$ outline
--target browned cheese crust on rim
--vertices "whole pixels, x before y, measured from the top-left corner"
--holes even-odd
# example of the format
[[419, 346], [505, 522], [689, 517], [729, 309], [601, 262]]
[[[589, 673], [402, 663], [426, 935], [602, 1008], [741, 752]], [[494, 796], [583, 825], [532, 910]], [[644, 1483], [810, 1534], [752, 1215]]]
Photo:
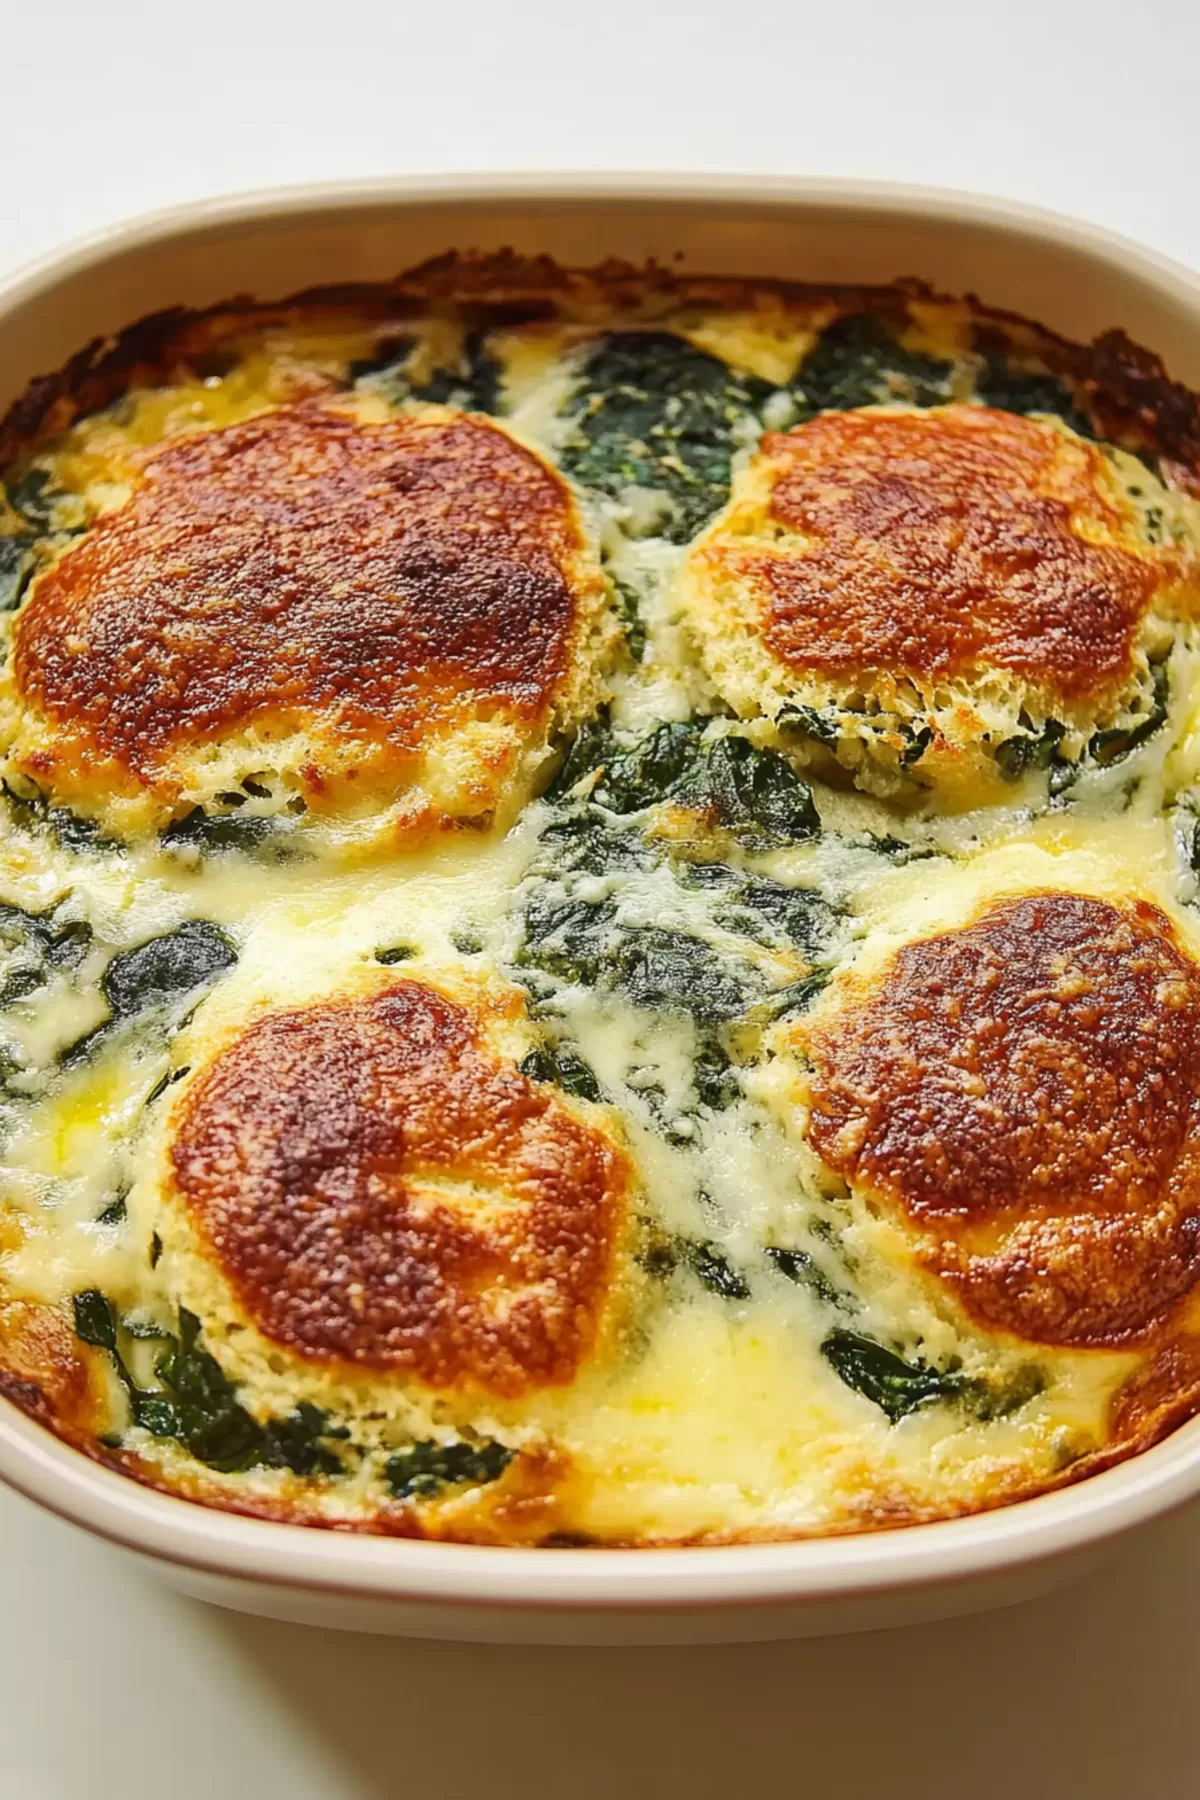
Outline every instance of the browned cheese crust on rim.
[[823, 414], [788, 433], [765, 436], [761, 451], [771, 469], [769, 516], [776, 540], [765, 547], [740, 547], [736, 528], [715, 534], [703, 557], [756, 594], [766, 647], [791, 671], [847, 679], [880, 671], [925, 683], [968, 675], [984, 667], [1008, 672], [1070, 702], [1118, 688], [1131, 675], [1133, 638], [1164, 570], [1119, 545], [1087, 541], [1098, 532], [1122, 533], [1127, 521], [1104, 495], [1102, 453], [1092, 445], [1028, 418], [977, 406], [954, 405], [911, 413], [864, 411]]
[[814, 1027], [811, 1140], [830, 1167], [903, 1213], [920, 1232], [923, 1261], [949, 1284], [978, 1321], [1038, 1342], [1079, 1348], [1132, 1345], [1152, 1340], [1200, 1275], [1200, 969], [1180, 950], [1165, 916], [1144, 902], [1121, 908], [1081, 895], [1051, 892], [997, 903], [970, 926], [906, 945], [870, 989]]
[[626, 1185], [625, 1158], [543, 1086], [529, 1080], [482, 1046], [471, 1012], [424, 985], [405, 981], [367, 999], [330, 1002], [263, 1018], [219, 1056], [188, 1093], [170, 1152], [174, 1180], [213, 1257], [251, 1319], [267, 1337], [308, 1359], [407, 1372], [432, 1388], [474, 1387], [507, 1397], [570, 1380], [594, 1341], [607, 1298]]
[[567, 667], [578, 617], [569, 569], [581, 543], [577, 514], [563, 480], [502, 430], [474, 415], [367, 422], [312, 400], [172, 443], [148, 457], [142, 480], [126, 504], [98, 521], [40, 580], [16, 627], [14, 671], [22, 702], [46, 715], [57, 736], [24, 765], [36, 779], [101, 761], [129, 783], [172, 799], [172, 753], [212, 744], [248, 728], [312, 734], [309, 803], [321, 806], [323, 746], [341, 762], [353, 751], [360, 780], [404, 781], [429, 739], [480, 719], [501, 717], [532, 734], [542, 726]]

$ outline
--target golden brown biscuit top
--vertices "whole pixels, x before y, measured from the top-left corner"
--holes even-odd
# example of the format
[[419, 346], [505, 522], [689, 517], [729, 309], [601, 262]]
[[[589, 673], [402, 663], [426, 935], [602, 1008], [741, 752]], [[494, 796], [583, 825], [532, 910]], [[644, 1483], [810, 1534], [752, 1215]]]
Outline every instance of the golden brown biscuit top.
[[981, 1321], [1041, 1342], [1085, 1347], [1142, 1340], [1167, 1316], [1200, 1274], [1200, 970], [1177, 946], [1166, 918], [1147, 903], [1121, 908], [1080, 895], [1051, 892], [998, 903], [972, 925], [907, 945], [869, 991], [814, 1029], [811, 1137], [829, 1166], [900, 1208], [922, 1233], [924, 1258]]
[[142, 481], [124, 507], [102, 517], [41, 579], [17, 624], [14, 665], [21, 695], [142, 778], [151, 781], [174, 745], [205, 743], [247, 726], [317, 727], [406, 756], [417, 751], [427, 730], [491, 709], [532, 721], [544, 712], [564, 669], [577, 608], [565, 565], [580, 543], [567, 487], [533, 454], [481, 417], [397, 418], [372, 424], [311, 400], [172, 443], [147, 460]]
[[735, 534], [719, 535], [709, 551], [758, 592], [766, 643], [793, 670], [837, 676], [879, 670], [920, 679], [956, 677], [983, 666], [1006, 670], [1073, 700], [1097, 693], [1129, 677], [1135, 630], [1162, 575], [1131, 550], [1088, 538], [1123, 531], [1126, 522], [1100, 486], [1104, 460], [1098, 448], [1034, 420], [978, 406], [954, 405], [911, 413], [865, 411], [823, 414], [787, 433], [766, 436], [762, 448], [773, 469], [769, 517], [786, 532], [768, 550], [739, 549]]
[[405, 1370], [435, 1389], [469, 1384], [504, 1396], [569, 1381], [593, 1340], [604, 1305], [625, 1190], [625, 1161], [597, 1130], [581, 1122], [555, 1095], [485, 1050], [469, 1011], [426, 986], [405, 981], [367, 999], [332, 1002], [268, 1017], [252, 1026], [201, 1075], [186, 1099], [170, 1157], [178, 1189], [249, 1316], [266, 1336], [311, 1360], [341, 1359], [375, 1370]]

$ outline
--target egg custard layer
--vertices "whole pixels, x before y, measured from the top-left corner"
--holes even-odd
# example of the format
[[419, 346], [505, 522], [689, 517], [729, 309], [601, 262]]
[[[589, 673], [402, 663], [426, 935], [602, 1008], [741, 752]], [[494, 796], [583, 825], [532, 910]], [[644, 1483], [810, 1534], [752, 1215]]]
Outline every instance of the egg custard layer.
[[1023, 321], [920, 289], [806, 289], [460, 256], [376, 288], [151, 319], [35, 383], [0, 428], [0, 1392], [84, 1453], [144, 1483], [207, 1505], [300, 1524], [502, 1545], [709, 1543], [841, 1533], [966, 1514], [1075, 1481], [1153, 1442], [1200, 1408], [1200, 428], [1196, 401], [1118, 333], [1082, 348]]

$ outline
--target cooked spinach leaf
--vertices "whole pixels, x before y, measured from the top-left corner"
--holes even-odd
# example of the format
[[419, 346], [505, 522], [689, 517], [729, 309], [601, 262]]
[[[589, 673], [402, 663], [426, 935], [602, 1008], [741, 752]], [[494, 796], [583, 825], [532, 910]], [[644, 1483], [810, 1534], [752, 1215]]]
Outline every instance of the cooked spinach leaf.
[[923, 1361], [907, 1361], [875, 1340], [840, 1328], [827, 1335], [821, 1346], [822, 1353], [843, 1382], [880, 1407], [893, 1424], [922, 1406], [945, 1401], [960, 1401], [978, 1386], [956, 1371], [939, 1371]]
[[724, 1299], [743, 1300], [750, 1297], [750, 1288], [742, 1274], [723, 1252], [711, 1241], [689, 1237], [681, 1233], [655, 1233], [638, 1259], [649, 1274], [659, 1279], [669, 1278], [679, 1268], [686, 1268], [711, 1292]]
[[500, 411], [501, 367], [489, 353], [485, 335], [477, 330], [466, 334], [460, 355], [453, 364], [434, 369], [425, 381], [415, 381], [407, 364], [417, 341], [413, 336], [391, 339], [375, 356], [350, 363], [347, 376], [354, 383], [363, 382], [395, 404], [408, 398], [493, 414]]
[[699, 1101], [715, 1111], [722, 1110], [738, 1098], [742, 1090], [735, 1066], [717, 1032], [709, 1029], [699, 1028], [697, 1032], [697, 1049], [692, 1063], [693, 1079]]
[[900, 734], [905, 740], [905, 746], [900, 755], [899, 764], [902, 769], [907, 769], [916, 765], [933, 739], [933, 727], [925, 726], [918, 728], [906, 724], [900, 726]]
[[357, 383], [365, 378], [384, 376], [393, 378], [406, 394], [409, 387], [403, 376], [404, 366], [416, 343], [416, 339], [411, 336], [392, 337], [382, 344], [374, 356], [351, 361], [347, 370], [347, 378], [352, 383]]
[[1038, 731], [1032, 731], [1006, 739], [997, 745], [994, 752], [994, 758], [1002, 776], [1008, 780], [1016, 781], [1032, 770], [1048, 768], [1056, 759], [1057, 746], [1065, 734], [1066, 728], [1059, 721], [1050, 720]]
[[[764, 876], [745, 876], [732, 898], [729, 920], [751, 935], [770, 938], [773, 932], [811, 957], [816, 956], [827, 944], [837, 924], [838, 914], [833, 906], [811, 888], [793, 887]], [[769, 930], [756, 929], [756, 921], [765, 924]], [[720, 909], [717, 916], [725, 922]]]
[[31, 833], [46, 831], [64, 848], [80, 854], [97, 854], [120, 849], [119, 845], [104, 836], [96, 823], [61, 807], [51, 807], [43, 795], [20, 795], [5, 782], [0, 782], [0, 794], [7, 810], [16, 825]]
[[749, 966], [724, 957], [706, 942], [684, 932], [660, 927], [627, 928], [616, 945], [609, 979], [635, 1006], [652, 1011], [672, 1011], [685, 1014], [701, 1026], [716, 1026], [741, 1017], [758, 985]]
[[502, 377], [501, 365], [489, 354], [486, 336], [475, 330], [466, 336], [458, 363], [452, 368], [436, 370], [425, 384], [413, 384], [411, 391], [414, 397], [427, 402], [451, 405], [469, 410], [491, 414], [501, 411], [500, 401]]
[[536, 891], [525, 907], [523, 944], [517, 958], [519, 966], [536, 967], [566, 983], [615, 988], [639, 1009], [683, 1013], [701, 1026], [715, 1027], [741, 1017], [761, 989], [754, 970], [739, 960], [723, 956], [704, 940], [675, 929], [620, 924], [613, 904], [564, 898]]
[[107, 1298], [97, 1290], [88, 1290], [74, 1295], [73, 1305], [75, 1334], [83, 1342], [115, 1354], [117, 1350], [116, 1315]]
[[1139, 723], [1130, 728], [1102, 730], [1094, 734], [1088, 743], [1088, 755], [1101, 766], [1107, 766], [1122, 759], [1149, 739], [1165, 722], [1168, 716], [1170, 699], [1169, 663], [1163, 662], [1152, 666], [1152, 698], [1151, 709]]
[[824, 711], [807, 704], [795, 702], [783, 706], [775, 717], [776, 725], [799, 734], [829, 749], [836, 749], [842, 734], [836, 714], [830, 711]]
[[194, 849], [206, 856], [230, 852], [240, 852], [275, 861], [286, 860], [295, 854], [294, 848], [285, 842], [288, 826], [275, 817], [240, 812], [210, 813], [198, 806], [171, 823], [161, 833], [161, 842], [167, 849]]
[[516, 958], [518, 966], [537, 968], [561, 981], [572, 984], [595, 985], [608, 963], [618, 935], [616, 908], [611, 903], [566, 899], [552, 891], [535, 890], [524, 906], [523, 939]]
[[616, 614], [624, 632], [625, 642], [630, 655], [636, 663], [643, 660], [647, 643], [647, 628], [641, 615], [637, 593], [633, 588], [618, 578], [611, 577]]
[[743, 738], [729, 734], [712, 742], [677, 795], [680, 802], [712, 815], [715, 823], [748, 850], [761, 850], [790, 845], [820, 833], [820, 820], [809, 785], [801, 780], [785, 757], [775, 752], [758, 749]]
[[[177, 1439], [200, 1461], [223, 1473], [254, 1467], [286, 1467], [301, 1475], [342, 1473], [345, 1464], [329, 1446], [329, 1440], [348, 1436], [344, 1429], [330, 1429], [328, 1414], [308, 1403], [301, 1403], [291, 1415], [260, 1424], [238, 1402], [235, 1389], [214, 1357], [200, 1345], [201, 1322], [188, 1310], [180, 1308], [178, 1335], [120, 1322], [114, 1306], [98, 1289], [74, 1296], [75, 1333], [86, 1343], [107, 1351], [128, 1394], [132, 1422], [157, 1436]], [[163, 1339], [166, 1347], [154, 1365], [162, 1391], [143, 1388], [131, 1374], [122, 1346], [122, 1334]]]
[[232, 940], [222, 929], [205, 920], [186, 920], [174, 930], [114, 956], [103, 973], [101, 988], [114, 1020], [121, 1020], [149, 1010], [174, 1006], [198, 988], [211, 982], [235, 963], [238, 955]]
[[600, 1085], [592, 1069], [579, 1052], [570, 1045], [561, 1043], [555, 1046], [544, 1045], [530, 1051], [519, 1065], [520, 1072], [532, 1080], [554, 1084], [570, 1095], [590, 1101], [600, 1101], [603, 1097]]
[[[1069, 761], [1060, 754], [1059, 747], [1067, 728], [1058, 721], [1050, 720], [1040, 729], [1007, 739], [996, 746], [994, 756], [1003, 777], [1015, 781], [1032, 770], [1049, 770], [1049, 790], [1052, 795], [1062, 794], [1076, 779], [1081, 771], [1080, 763]], [[1092, 734], [1086, 746], [1084, 759], [1105, 768], [1123, 759], [1151, 738], [1167, 720], [1170, 706], [1170, 664], [1165, 661], [1151, 666], [1152, 687], [1150, 708], [1141, 720], [1129, 727], [1103, 729]]]
[[693, 774], [700, 753], [704, 727], [702, 720], [660, 724], [652, 733], [628, 746], [620, 747], [610, 738], [593, 743], [599, 758], [600, 777], [592, 796], [609, 811], [627, 815], [672, 797], [687, 778]]
[[543, 853], [539, 860], [540, 871], [559, 875], [572, 871], [599, 874], [618, 869], [649, 869], [661, 862], [664, 853], [660, 846], [642, 836], [635, 828], [614, 824], [591, 808], [580, 810], [554, 820], [544, 828], [541, 837]]
[[975, 392], [978, 399], [990, 407], [1019, 414], [1044, 413], [1059, 417], [1081, 436], [1096, 437], [1095, 429], [1064, 383], [1047, 371], [1022, 368], [1002, 354], [992, 353], [986, 356], [983, 368], [976, 377]]
[[60, 497], [48, 471], [36, 467], [28, 470], [24, 475], [6, 484], [7, 501], [11, 509], [18, 514], [39, 534], [51, 529], [55, 502]]
[[820, 968], [776, 991], [768, 997], [768, 1006], [771, 1018], [778, 1020], [794, 1017], [807, 1011], [832, 978], [832, 969]]
[[847, 1296], [834, 1286], [809, 1252], [773, 1246], [767, 1246], [765, 1254], [775, 1270], [793, 1283], [806, 1287], [827, 1304], [836, 1306], [845, 1304]]
[[903, 347], [883, 322], [871, 315], [858, 314], [840, 318], [829, 325], [809, 352], [796, 377], [794, 396], [803, 417], [827, 410], [847, 410], [897, 400], [920, 406], [940, 405], [951, 397], [950, 380], [953, 364]]
[[0, 964], [4, 968], [0, 980], [0, 1008], [30, 996], [47, 985], [57, 971], [76, 967], [88, 952], [93, 940], [92, 928], [83, 920], [62, 920], [60, 903], [41, 913], [32, 913], [14, 905], [0, 903]]
[[564, 798], [588, 776], [598, 771], [606, 755], [612, 753], [613, 743], [606, 710], [602, 710], [598, 717], [582, 726], [568, 742], [563, 760], [545, 791], [544, 798], [552, 802]]
[[735, 733], [706, 739], [706, 720], [663, 723], [648, 736], [622, 747], [601, 731], [578, 740], [568, 761], [571, 788], [582, 780], [588, 758], [599, 776], [590, 796], [608, 811], [624, 815], [667, 801], [695, 810], [751, 851], [798, 843], [820, 832], [820, 819], [809, 788], [781, 753], [757, 748]]
[[0, 537], [0, 612], [12, 611], [18, 606], [31, 579], [36, 565], [36, 558], [30, 538], [18, 536]]
[[374, 960], [378, 963], [385, 966], [394, 966], [414, 958], [418, 952], [411, 946], [404, 943], [376, 950], [374, 954]]
[[956, 1369], [939, 1370], [918, 1359], [906, 1360], [873, 1339], [843, 1330], [835, 1330], [823, 1341], [822, 1352], [844, 1382], [881, 1407], [893, 1423], [924, 1405], [945, 1402], [959, 1404], [984, 1423], [1014, 1413], [1045, 1389], [1044, 1374], [1035, 1364], [1023, 1365], [1007, 1378], [996, 1380], [969, 1377]]
[[65, 1068], [77, 1065], [111, 1038], [114, 1032], [135, 1018], [154, 1019], [168, 1028], [179, 1024], [185, 1004], [237, 961], [236, 947], [225, 932], [205, 920], [187, 920], [173, 931], [113, 956], [101, 976], [100, 988], [109, 1008], [108, 1017], [61, 1053], [59, 1060]]
[[[690, 1018], [697, 1034], [692, 1076], [699, 1101], [717, 1110], [729, 1104], [740, 1092], [739, 1080], [721, 1034], [724, 1026], [744, 1016], [764, 991], [755, 970], [738, 958], [723, 955], [701, 939], [679, 930], [622, 924], [612, 903], [561, 897], [559, 893], [536, 890], [525, 905], [523, 941], [516, 960], [519, 968], [535, 969], [564, 982], [618, 992], [638, 1009]], [[535, 1052], [523, 1068], [536, 1078], [559, 1079], [542, 1060], [545, 1052]], [[600, 1097], [588, 1084], [570, 1087], [565, 1079], [562, 1084], [588, 1098]], [[571, 1062], [565, 1071], [576, 1083], [591, 1080]]]
[[484, 1485], [499, 1479], [516, 1453], [495, 1440], [472, 1443], [459, 1441], [444, 1445], [432, 1440], [422, 1440], [388, 1458], [385, 1474], [393, 1493], [398, 1498], [430, 1498], [447, 1486]]
[[579, 392], [568, 404], [573, 429], [562, 451], [562, 466], [583, 485], [617, 499], [633, 486], [658, 491], [668, 503], [668, 515], [656, 524], [658, 533], [677, 543], [687, 542], [728, 498], [732, 455], [741, 434], [755, 429], [754, 412], [771, 391], [769, 384], [741, 374], [669, 331], [616, 331], [600, 340], [583, 362]]

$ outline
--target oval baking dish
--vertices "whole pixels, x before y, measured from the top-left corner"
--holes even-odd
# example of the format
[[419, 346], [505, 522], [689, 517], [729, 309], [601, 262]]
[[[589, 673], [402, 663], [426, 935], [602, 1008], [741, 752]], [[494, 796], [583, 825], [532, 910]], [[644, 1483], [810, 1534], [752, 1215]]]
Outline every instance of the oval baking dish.
[[[1200, 386], [1200, 282], [1107, 235], [996, 202], [836, 183], [511, 178], [375, 185], [250, 197], [133, 224], [14, 277], [0, 293], [0, 407], [9, 407], [1, 574], [16, 621], [0, 716], [16, 854], [3, 913], [7, 999], [59, 1006], [43, 1095], [31, 1035], [18, 1046], [8, 1189], [80, 1213], [90, 1259], [65, 1286], [33, 1234], [12, 1228], [0, 1477], [198, 1594], [253, 1611], [359, 1628], [524, 1641], [696, 1641], [865, 1628], [1020, 1598], [1082, 1566], [1119, 1533], [1200, 1491], [1192, 1305], [1192, 1034], [1200, 1030], [1193, 630], [1200, 587], [1199, 431], [1187, 384]], [[134, 1259], [156, 1270], [170, 1310], [140, 1304]], [[107, 872], [66, 890], [75, 854]], [[86, 1134], [104, 1116], [111, 1167]]]

